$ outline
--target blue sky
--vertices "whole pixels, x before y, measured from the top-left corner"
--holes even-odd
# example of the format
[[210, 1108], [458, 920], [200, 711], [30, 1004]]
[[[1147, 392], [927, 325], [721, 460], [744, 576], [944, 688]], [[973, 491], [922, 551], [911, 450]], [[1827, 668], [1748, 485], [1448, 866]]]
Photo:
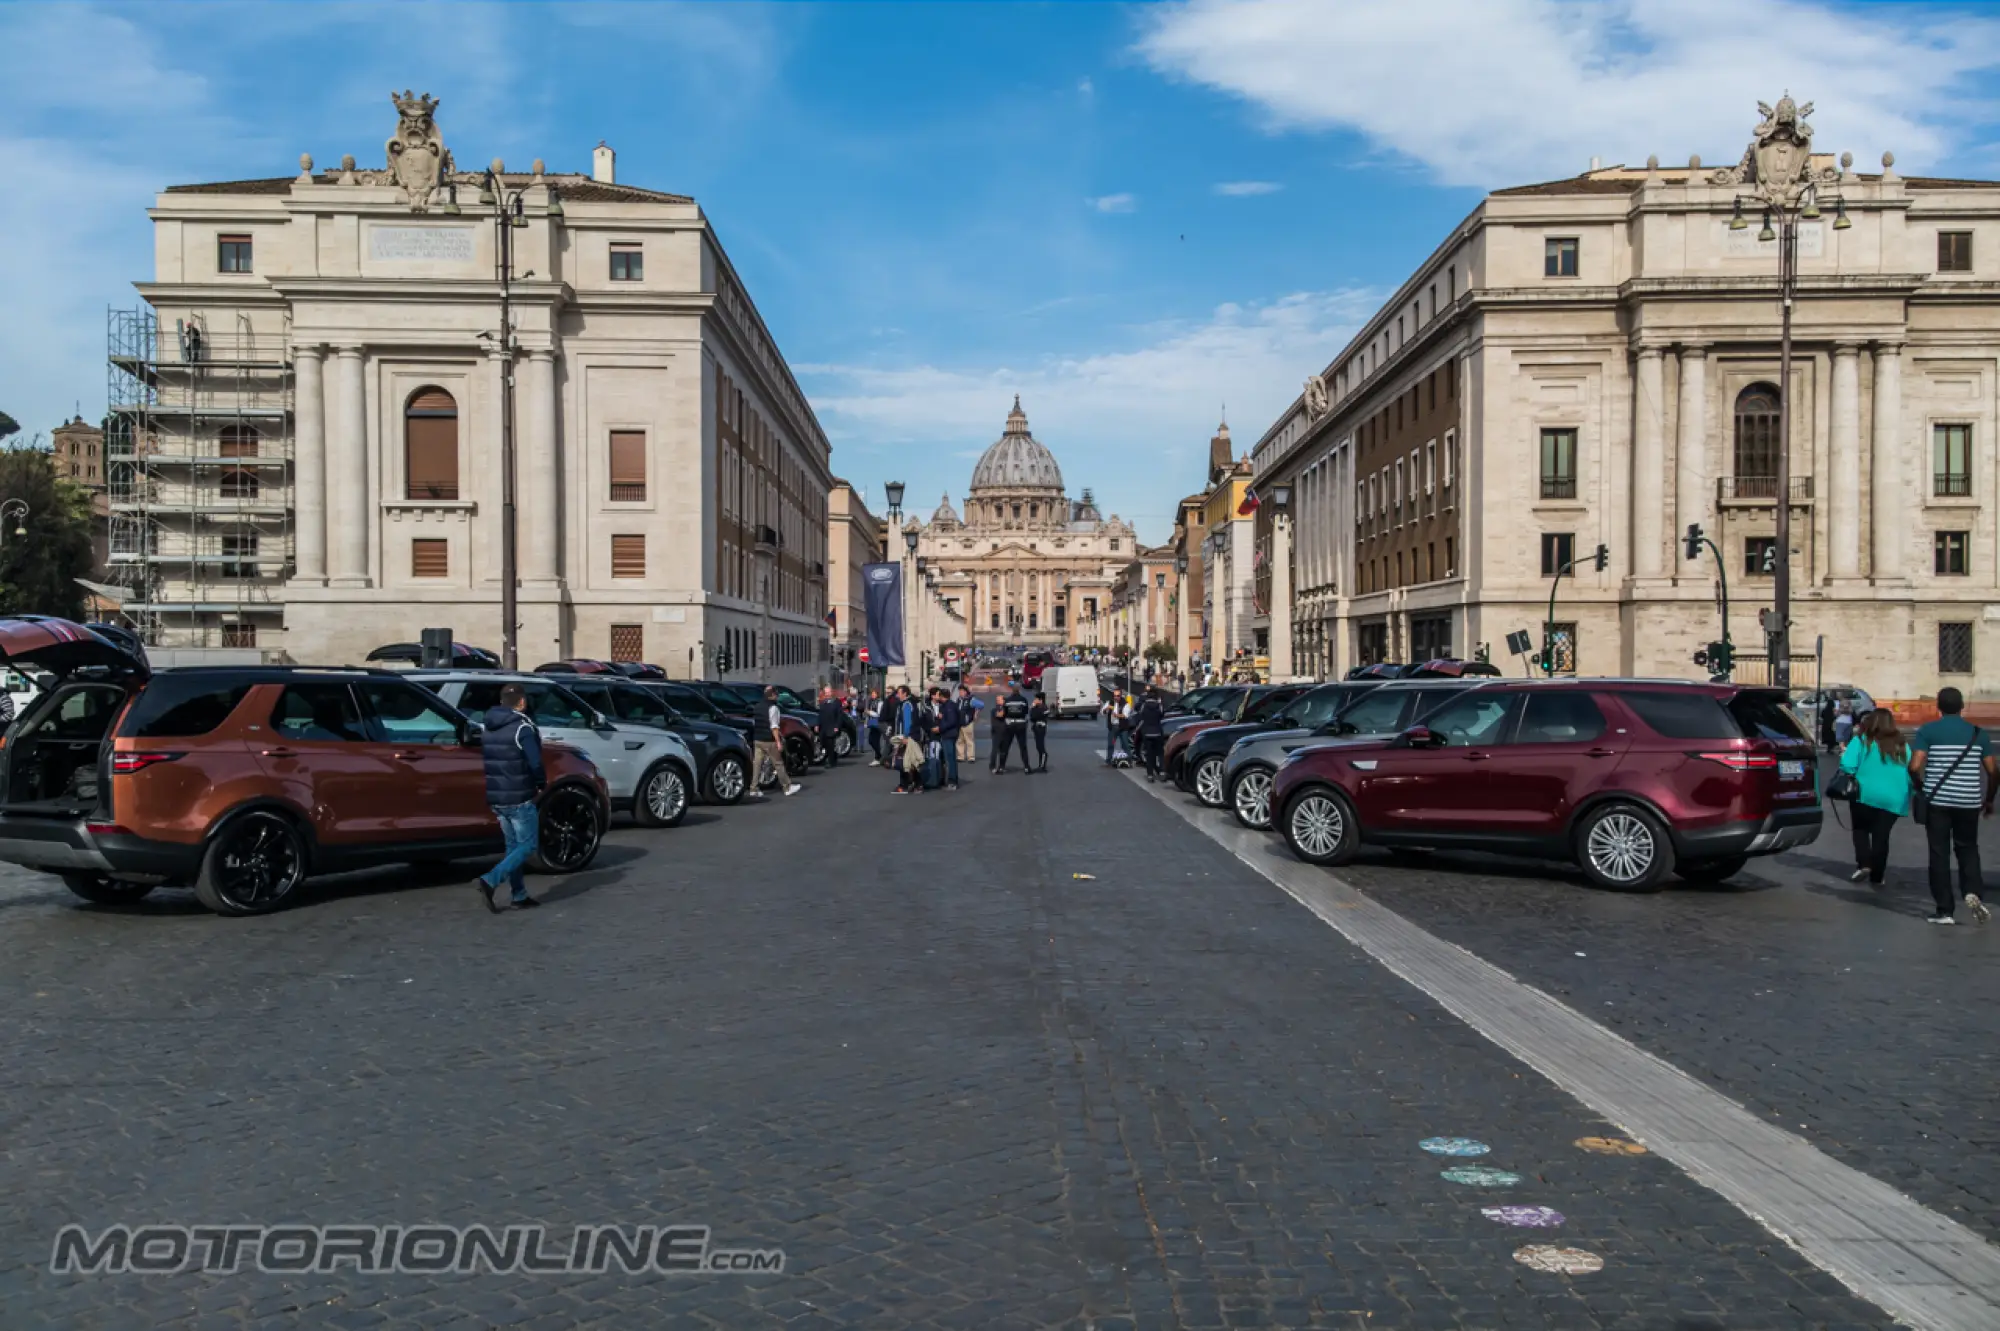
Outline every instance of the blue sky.
[[709, 215], [835, 441], [835, 467], [880, 506], [882, 481], [903, 478], [922, 513], [947, 489], [959, 501], [971, 466], [1019, 391], [1037, 435], [1055, 450], [1068, 482], [1163, 538], [1178, 496], [1198, 487], [1207, 441], [1223, 408], [1243, 449], [1486, 188], [1574, 174], [1589, 160], [1733, 160], [1756, 120], [1755, 103], [1785, 89], [1819, 104], [1816, 143], [1872, 166], [1887, 147], [1906, 171], [1993, 175], [2000, 8], [1765, 0], [1234, 0], [1162, 5], [388, 4], [0, 4], [0, 180], [0, 405], [33, 432], [103, 407], [103, 310], [136, 303], [129, 283], [151, 276], [149, 201], [166, 183], [295, 173], [298, 153], [377, 165], [394, 120], [390, 88], [431, 91], [456, 157], [584, 171], [600, 137], [618, 149], [620, 180], [695, 195]]

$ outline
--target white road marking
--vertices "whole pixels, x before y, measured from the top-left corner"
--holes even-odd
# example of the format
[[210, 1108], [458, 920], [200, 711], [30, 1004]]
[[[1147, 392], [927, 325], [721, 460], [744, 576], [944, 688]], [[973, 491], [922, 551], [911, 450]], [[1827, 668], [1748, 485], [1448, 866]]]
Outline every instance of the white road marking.
[[1139, 785], [1389, 970], [1417, 988], [1474, 1029], [1731, 1203], [1859, 1295], [1923, 1331], [1991, 1331], [2000, 1325], [2000, 1248], [1879, 1180], [1839, 1162], [1540, 991], [1368, 898], [1333, 874], [1294, 859], [1279, 835], [1251, 832], [1212, 810], [1191, 806], [1172, 789]]

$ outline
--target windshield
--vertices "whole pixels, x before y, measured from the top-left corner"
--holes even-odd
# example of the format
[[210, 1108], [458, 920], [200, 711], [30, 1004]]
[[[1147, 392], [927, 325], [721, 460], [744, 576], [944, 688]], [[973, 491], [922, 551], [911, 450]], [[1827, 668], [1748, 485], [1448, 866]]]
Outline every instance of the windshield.
[[1208, 719], [1229, 719], [1235, 717], [1243, 692], [1238, 689], [1221, 689], [1188, 710]]

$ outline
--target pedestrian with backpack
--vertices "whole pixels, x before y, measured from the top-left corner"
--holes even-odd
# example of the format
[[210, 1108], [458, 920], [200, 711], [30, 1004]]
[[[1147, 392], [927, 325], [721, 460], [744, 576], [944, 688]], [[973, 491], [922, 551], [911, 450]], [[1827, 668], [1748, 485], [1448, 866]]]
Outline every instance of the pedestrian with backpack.
[[[1929, 922], [1939, 925], [1954, 925], [1956, 900], [1961, 894], [1974, 922], [1985, 923], [1992, 915], [1981, 899], [1983, 882], [1977, 839], [1979, 818], [1994, 812], [1996, 763], [1988, 735], [1962, 718], [1963, 694], [1955, 686], [1940, 689], [1936, 702], [1942, 715], [1917, 730], [1911, 767], [1928, 844], [1928, 877], [1936, 909]], [[1951, 869], [1954, 856], [1959, 870], [1957, 885], [1953, 883]]]

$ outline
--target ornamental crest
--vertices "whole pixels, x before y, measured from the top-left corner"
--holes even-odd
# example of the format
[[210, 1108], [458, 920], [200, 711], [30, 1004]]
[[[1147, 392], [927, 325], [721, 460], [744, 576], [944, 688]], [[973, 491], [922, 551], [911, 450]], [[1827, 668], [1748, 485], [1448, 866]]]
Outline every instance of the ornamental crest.
[[[1814, 110], [1813, 102], [1800, 106], [1786, 93], [1774, 107], [1760, 101], [1757, 106], [1763, 118], [1755, 130], [1754, 137], [1737, 166], [1715, 172], [1710, 178], [1712, 184], [1727, 185], [1756, 184], [1758, 193], [1774, 203], [1789, 203], [1799, 189], [1813, 179], [1811, 159], [1813, 129], [1806, 119]], [[1830, 171], [1822, 174], [1830, 178], [1838, 174]]]
[[390, 93], [399, 114], [399, 123], [395, 134], [385, 145], [387, 159], [386, 182], [399, 186], [407, 191], [412, 212], [421, 213], [427, 210], [432, 195], [454, 166], [451, 154], [444, 146], [433, 115], [440, 102], [427, 94], [418, 98], [406, 89], [402, 94]]

